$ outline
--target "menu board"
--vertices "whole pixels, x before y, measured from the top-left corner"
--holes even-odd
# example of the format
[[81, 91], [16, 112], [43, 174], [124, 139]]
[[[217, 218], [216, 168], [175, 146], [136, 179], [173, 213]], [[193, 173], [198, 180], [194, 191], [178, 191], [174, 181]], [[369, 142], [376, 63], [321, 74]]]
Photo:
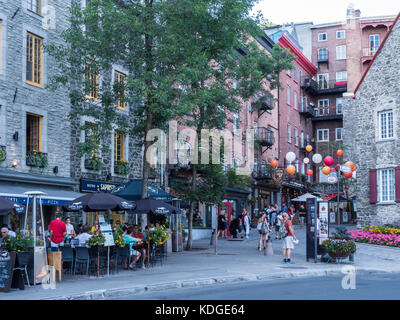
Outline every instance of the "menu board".
[[15, 255], [11, 254], [7, 251], [4, 251], [0, 252], [0, 291], [7, 292], [10, 290], [11, 285], [13, 277], [13, 272], [15, 261]]
[[318, 203], [319, 207], [319, 213], [318, 217], [319, 221], [318, 226], [319, 226], [319, 230], [318, 234], [319, 238], [319, 244], [323, 244], [321, 243], [329, 238], [329, 232], [328, 211], [328, 202], [320, 202]]
[[103, 215], [99, 215], [99, 223], [101, 232], [104, 237], [105, 237], [105, 241], [104, 246], [113, 246], [115, 245], [114, 241], [112, 228], [110, 223], [106, 222], [105, 223], [104, 217]]

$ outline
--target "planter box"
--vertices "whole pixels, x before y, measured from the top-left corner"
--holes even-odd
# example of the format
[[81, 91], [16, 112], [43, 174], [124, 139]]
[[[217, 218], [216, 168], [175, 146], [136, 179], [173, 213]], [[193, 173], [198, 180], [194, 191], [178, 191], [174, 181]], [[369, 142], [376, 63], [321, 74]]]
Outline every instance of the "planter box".
[[128, 169], [126, 174], [122, 172], [121, 171], [119, 164], [120, 163], [115, 163], [114, 166], [114, 173], [117, 174], [121, 175], [126, 176], [129, 174], [130, 170], [129, 166], [127, 169]]
[[6, 150], [6, 146], [0, 146], [0, 150], [4, 151], [4, 156], [1, 156], [0, 154], [0, 163], [4, 161], [6, 158], [7, 153]]
[[[39, 152], [38, 154], [40, 158], [40, 165], [37, 167], [44, 168], [48, 157], [47, 153], [43, 153]], [[32, 155], [33, 153], [32, 152], [28, 154], [26, 160], [26, 165], [29, 166], [36, 167], [37, 165], [35, 162], [33, 155]]]
[[[90, 161], [88, 160], [90, 159], [85, 159], [84, 165], [85, 169], [90, 170], [95, 170], [92, 162]], [[101, 170], [97, 170], [95, 171], [99, 171]]]

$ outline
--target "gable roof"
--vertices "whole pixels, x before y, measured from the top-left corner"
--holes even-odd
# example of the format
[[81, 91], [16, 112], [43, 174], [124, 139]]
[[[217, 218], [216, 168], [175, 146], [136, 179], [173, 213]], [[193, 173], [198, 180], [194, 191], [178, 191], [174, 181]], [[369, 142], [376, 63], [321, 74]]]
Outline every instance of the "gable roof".
[[400, 18], [400, 12], [399, 12], [391, 27], [387, 33], [384, 39], [380, 45], [378, 49], [368, 67], [364, 73], [357, 86], [354, 91], [354, 95], [353, 97], [355, 100], [355, 96], [358, 90], [365, 78], [375, 60], [381, 51], [393, 29], [399, 20]]

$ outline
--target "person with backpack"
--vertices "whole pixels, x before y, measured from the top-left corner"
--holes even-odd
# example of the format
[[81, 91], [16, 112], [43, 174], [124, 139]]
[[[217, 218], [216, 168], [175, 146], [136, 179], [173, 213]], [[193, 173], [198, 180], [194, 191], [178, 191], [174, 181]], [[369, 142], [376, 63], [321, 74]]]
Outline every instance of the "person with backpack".
[[250, 229], [250, 225], [251, 223], [250, 218], [246, 209], [243, 209], [243, 214], [242, 212], [243, 219], [243, 223], [245, 234], [246, 239], [250, 238], [249, 237]]
[[263, 248], [266, 249], [266, 244], [267, 238], [269, 231], [269, 226], [266, 213], [263, 213], [259, 219], [258, 222], [257, 228], [259, 232], [260, 235], [258, 249], [259, 251], [263, 251], [262, 250], [261, 246], [263, 245]]
[[289, 264], [293, 263], [291, 260], [291, 252], [293, 248], [294, 250], [294, 241], [298, 242], [297, 241], [292, 223], [291, 217], [287, 214], [289, 213], [284, 212], [283, 215], [283, 220], [285, 228], [285, 233], [283, 237], [283, 261], [285, 264]]

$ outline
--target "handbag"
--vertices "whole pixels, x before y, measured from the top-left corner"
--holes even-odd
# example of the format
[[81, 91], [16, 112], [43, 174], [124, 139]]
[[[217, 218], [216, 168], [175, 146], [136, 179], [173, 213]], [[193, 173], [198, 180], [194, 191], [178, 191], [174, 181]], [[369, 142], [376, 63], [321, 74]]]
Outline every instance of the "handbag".
[[263, 222], [261, 228], [261, 229], [262, 234], [266, 234], [270, 231], [269, 230], [267, 223]]

